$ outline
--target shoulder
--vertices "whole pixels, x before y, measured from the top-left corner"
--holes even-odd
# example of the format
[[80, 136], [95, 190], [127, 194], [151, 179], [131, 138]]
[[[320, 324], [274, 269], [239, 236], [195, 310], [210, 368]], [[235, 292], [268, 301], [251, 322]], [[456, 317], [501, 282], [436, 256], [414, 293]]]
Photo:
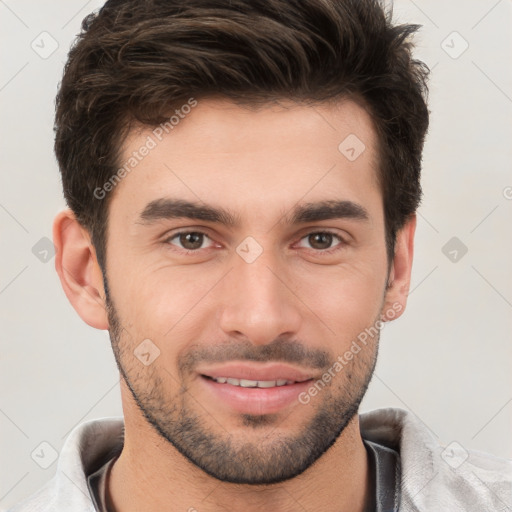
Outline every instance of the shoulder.
[[54, 480], [52, 479], [36, 492], [13, 507], [6, 512], [48, 512], [51, 510], [55, 510], [53, 506], [54, 486]]
[[363, 438], [375, 441], [395, 449], [400, 453], [401, 467], [401, 511], [436, 511], [440, 510], [461, 511], [491, 511], [508, 510], [512, 503], [512, 461], [465, 448], [461, 443], [455, 441], [447, 444], [441, 443], [427, 425], [412, 413], [399, 409], [390, 408], [373, 411], [360, 415], [361, 431]]
[[124, 432], [124, 424], [122, 416], [117, 418], [103, 418], [85, 422], [77, 426], [68, 436], [60, 452], [56, 472], [53, 478], [49, 481], [39, 490], [7, 511], [10, 512], [94, 512], [95, 508], [90, 495], [86, 477], [97, 469], [97, 465], [102, 463], [107, 455], [122, 448]]

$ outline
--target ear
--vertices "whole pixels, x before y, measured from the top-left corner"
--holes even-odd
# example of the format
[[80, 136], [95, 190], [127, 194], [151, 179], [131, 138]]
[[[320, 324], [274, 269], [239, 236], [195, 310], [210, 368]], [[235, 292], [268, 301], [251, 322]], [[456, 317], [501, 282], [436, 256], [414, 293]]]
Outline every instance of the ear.
[[55, 267], [58, 274], [64, 291], [68, 299], [81, 318], [89, 325], [98, 329], [107, 330], [108, 326], [103, 278], [96, 256], [96, 252], [91, 242], [89, 234], [76, 219], [72, 211], [67, 209], [58, 214], [55, 218], [53, 226], [53, 240], [56, 247]]
[[384, 306], [381, 317], [383, 321], [390, 321], [399, 317], [404, 312], [406, 305], [410, 287], [410, 283], [414, 248], [414, 237], [416, 226], [416, 215], [413, 215], [398, 232], [396, 237], [394, 257], [391, 265], [386, 293]]

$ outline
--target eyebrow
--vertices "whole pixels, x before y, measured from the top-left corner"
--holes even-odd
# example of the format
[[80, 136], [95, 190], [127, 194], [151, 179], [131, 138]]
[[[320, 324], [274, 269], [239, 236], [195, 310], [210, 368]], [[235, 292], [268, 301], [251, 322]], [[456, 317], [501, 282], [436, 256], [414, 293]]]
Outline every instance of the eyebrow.
[[[138, 222], [144, 225], [149, 225], [162, 220], [185, 218], [223, 224], [229, 227], [240, 225], [240, 217], [221, 207], [216, 207], [184, 200], [168, 198], [159, 198], [148, 203], [141, 213]], [[328, 200], [318, 202], [296, 205], [289, 214], [285, 214], [281, 217], [291, 224], [296, 224], [334, 219], [350, 219], [364, 221], [369, 219], [368, 211], [361, 205], [352, 201], [344, 200]]]

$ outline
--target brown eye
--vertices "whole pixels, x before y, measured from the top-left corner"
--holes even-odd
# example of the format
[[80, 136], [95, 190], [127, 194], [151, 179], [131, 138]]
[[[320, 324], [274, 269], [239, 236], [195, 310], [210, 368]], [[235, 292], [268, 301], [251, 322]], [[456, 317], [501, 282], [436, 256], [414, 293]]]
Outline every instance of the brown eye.
[[182, 249], [189, 251], [195, 251], [202, 248], [206, 240], [209, 239], [207, 235], [201, 232], [182, 232], [174, 235], [167, 240], [168, 243], [175, 245]]
[[315, 233], [308, 235], [308, 241], [312, 248], [316, 249], [323, 250], [330, 248], [333, 241], [333, 234], [327, 233], [319, 232], [321, 233]]
[[302, 238], [299, 244], [300, 247], [311, 249], [321, 252], [326, 252], [334, 251], [341, 248], [346, 244], [343, 238], [337, 234], [326, 231], [322, 231], [320, 232], [312, 232]]
[[194, 250], [200, 248], [202, 245], [204, 236], [200, 233], [191, 233], [181, 234], [179, 237], [180, 242], [185, 249], [190, 250]]

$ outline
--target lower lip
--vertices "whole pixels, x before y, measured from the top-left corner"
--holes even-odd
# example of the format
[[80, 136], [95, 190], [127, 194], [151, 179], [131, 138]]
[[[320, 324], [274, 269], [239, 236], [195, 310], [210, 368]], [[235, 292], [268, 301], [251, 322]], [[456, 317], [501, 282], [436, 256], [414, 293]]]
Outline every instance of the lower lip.
[[311, 380], [298, 383], [281, 386], [277, 386], [270, 388], [246, 388], [238, 386], [234, 386], [227, 383], [219, 383], [202, 375], [200, 379], [203, 386], [216, 402], [220, 401], [231, 409], [243, 414], [262, 415], [276, 413], [281, 411], [292, 404], [300, 404], [298, 396], [310, 386]]

